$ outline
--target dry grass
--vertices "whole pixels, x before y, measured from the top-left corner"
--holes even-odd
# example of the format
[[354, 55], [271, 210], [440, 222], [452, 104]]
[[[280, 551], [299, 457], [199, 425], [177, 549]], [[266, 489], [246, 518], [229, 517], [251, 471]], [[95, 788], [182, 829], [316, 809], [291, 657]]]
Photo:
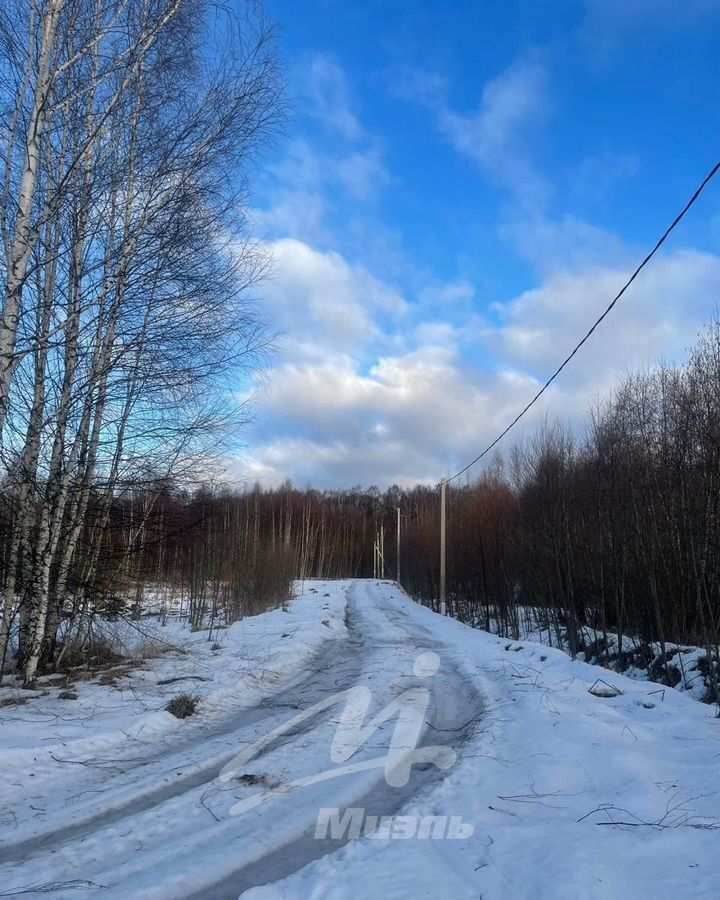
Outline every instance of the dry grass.
[[165, 709], [174, 716], [180, 719], [184, 719], [190, 717], [195, 713], [200, 698], [195, 695], [184, 693], [174, 698], [166, 705]]
[[70, 645], [64, 651], [58, 671], [67, 672], [77, 668], [86, 667], [97, 669], [114, 666], [124, 661], [124, 657], [117, 653], [108, 640], [99, 638], [88, 644], [78, 642]]
[[24, 705], [28, 702], [26, 697], [19, 696], [11, 697], [13, 696], [0, 700], [0, 708], [4, 707]]

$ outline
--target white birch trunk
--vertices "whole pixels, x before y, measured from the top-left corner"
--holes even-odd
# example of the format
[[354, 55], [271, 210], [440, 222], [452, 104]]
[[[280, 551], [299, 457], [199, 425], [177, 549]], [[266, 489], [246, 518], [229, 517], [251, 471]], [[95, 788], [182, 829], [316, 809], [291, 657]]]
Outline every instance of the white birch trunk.
[[15, 366], [15, 350], [23, 287], [27, 274], [27, 268], [35, 237], [32, 225], [32, 216], [38, 179], [41, 145], [52, 84], [50, 69], [52, 54], [56, 38], [59, 15], [64, 5], [64, 0], [48, 0], [43, 16], [41, 45], [38, 58], [38, 70], [36, 78], [33, 104], [25, 139], [25, 163], [22, 178], [13, 238], [9, 243], [7, 274], [0, 325], [0, 436], [1, 440], [8, 409], [10, 388]]

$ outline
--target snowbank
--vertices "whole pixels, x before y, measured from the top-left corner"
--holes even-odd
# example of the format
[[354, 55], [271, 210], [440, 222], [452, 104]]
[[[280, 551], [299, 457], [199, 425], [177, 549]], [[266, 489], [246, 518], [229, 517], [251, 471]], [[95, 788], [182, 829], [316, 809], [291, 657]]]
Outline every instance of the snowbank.
[[[30, 768], [37, 779], [41, 765], [48, 776], [52, 776], [54, 756], [81, 762], [116, 747], [119, 752], [138, 741], [148, 742], [177, 731], [204, 728], [233, 710], [253, 706], [273, 691], [273, 686], [287, 675], [304, 671], [324, 643], [344, 636], [345, 597], [340, 582], [330, 592], [310, 584], [297, 584], [293, 600], [287, 607], [237, 621], [228, 628], [215, 629], [210, 640], [207, 630], [192, 632], [187, 623], [170, 617], [164, 627], [153, 617], [104, 623], [101, 628], [111, 639], [111, 643], [131, 659], [129, 664], [111, 668], [85, 681], [79, 672], [69, 680], [59, 676], [38, 679], [38, 691], [28, 691], [8, 686], [0, 687], [0, 798], [9, 769], [14, 766], [13, 780], [18, 781], [18, 772]], [[181, 721], [164, 710], [169, 700], [185, 691], [201, 698], [197, 715], [191, 720]], [[79, 696], [74, 701], [60, 698], [68, 687]]]
[[[617, 633], [610, 630], [606, 632], [583, 625], [578, 631], [578, 641], [581, 648], [577, 655], [580, 660], [602, 666], [636, 680], [644, 681], [653, 680], [690, 695], [699, 702], [714, 702], [708, 671], [707, 653], [699, 647], [666, 642], [664, 652], [659, 642], [645, 642], [636, 636], [624, 635], [621, 649]], [[520, 606], [515, 609], [516, 628], [503, 627], [495, 616], [490, 617], [490, 633], [541, 643], [571, 653], [566, 630], [558, 631], [548, 623], [545, 611], [534, 607]], [[484, 618], [473, 621], [473, 627], [483, 629], [487, 622]]]

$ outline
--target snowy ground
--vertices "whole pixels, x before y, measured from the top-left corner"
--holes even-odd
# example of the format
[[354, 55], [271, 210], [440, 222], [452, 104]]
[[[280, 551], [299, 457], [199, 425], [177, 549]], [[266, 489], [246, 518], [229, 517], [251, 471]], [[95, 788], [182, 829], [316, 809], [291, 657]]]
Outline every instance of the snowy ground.
[[[0, 707], [0, 896], [164, 898], [245, 896], [245, 900], [344, 898], [552, 898], [653, 898], [718, 898], [720, 889], [720, 724], [712, 708], [673, 691], [609, 673], [533, 642], [514, 643], [473, 629], [416, 605], [387, 582], [308, 582], [288, 612], [276, 611], [243, 621], [222, 632], [218, 651], [198, 633], [183, 657], [171, 651], [108, 685], [80, 682], [77, 701], [58, 700], [56, 686], [22, 706]], [[320, 809], [364, 809], [369, 815], [454, 817], [460, 824], [453, 839], [410, 839], [408, 817], [357, 840], [314, 838]], [[406, 726], [428, 697], [419, 745], [438, 749], [413, 767], [407, 784], [388, 785], [381, 762], [394, 740], [405, 763], [417, 745], [406, 727], [402, 746], [392, 716], [377, 729], [367, 728], [361, 705], [342, 714], [350, 690], [370, 698], [369, 719], [398, 699]], [[189, 688], [204, 698], [196, 715], [182, 722], [161, 710], [170, 697]], [[189, 634], [172, 633], [171, 625], [161, 633], [169, 643], [186, 643]], [[328, 708], [312, 719], [303, 713], [318, 702]], [[347, 747], [336, 741], [344, 725]]]
[[[666, 642], [664, 649], [659, 642], [644, 642], [636, 636], [624, 635], [621, 655], [617, 632], [605, 632], [583, 625], [578, 632], [579, 645], [588, 649], [579, 651], [578, 656], [581, 660], [618, 671], [630, 678], [642, 681], [657, 679], [679, 691], [687, 693], [701, 702], [708, 702], [715, 696], [710, 684], [706, 652], [698, 647]], [[562, 650], [567, 653], [571, 652], [565, 629], [559, 631], [550, 625], [545, 610], [527, 606], [519, 606], [515, 611], [515, 626], [501, 625], [496, 615], [490, 614], [490, 632], [507, 637], [516, 635], [522, 640], [539, 642]], [[484, 628], [488, 621], [484, 618], [475, 622], [475, 627]]]

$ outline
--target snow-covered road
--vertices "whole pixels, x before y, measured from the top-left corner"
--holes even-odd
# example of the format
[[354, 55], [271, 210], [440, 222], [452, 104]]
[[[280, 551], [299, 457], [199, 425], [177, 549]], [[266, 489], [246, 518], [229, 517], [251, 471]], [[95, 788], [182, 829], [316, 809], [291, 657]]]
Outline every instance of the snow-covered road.
[[[388, 582], [356, 581], [307, 583], [289, 611], [276, 610], [230, 628], [219, 656], [200, 646], [174, 665], [184, 678], [203, 671], [213, 683], [196, 716], [179, 723], [164, 712], [107, 713], [112, 729], [92, 718], [82, 738], [67, 734], [64, 721], [29, 734], [17, 721], [0, 724], [0, 896], [104, 897], [141, 898], [313, 898], [507, 898], [717, 898], [720, 894], [720, 723], [711, 709], [679, 694], [611, 675], [533, 642], [514, 643], [471, 629], [421, 608]], [[587, 691], [599, 676], [612, 683], [618, 695], [601, 698]], [[393, 817], [372, 834], [366, 817]], [[169, 661], [153, 673], [155, 686], [167, 680]], [[35, 714], [42, 714], [53, 698], [39, 697]], [[354, 824], [368, 829], [352, 841]], [[248, 658], [259, 671], [247, 672]]]
[[[78, 887], [101, 889], [103, 897], [238, 897], [244, 890], [285, 876], [337, 848], [348, 838], [314, 839], [319, 809], [363, 806], [368, 815], [391, 815], [444, 774], [434, 763], [415, 765], [406, 786], [387, 786], [383, 767], [362, 768], [337, 777], [329, 752], [346, 690], [360, 685], [371, 691], [370, 717], [408, 690], [427, 681], [430, 701], [422, 725], [421, 744], [431, 732], [433, 745], [460, 747], [482, 713], [481, 698], [471, 682], [449, 663], [428, 679], [413, 674], [414, 660], [435, 646], [428, 630], [410, 621], [401, 607], [387, 607], [388, 585], [359, 581], [328, 586], [344, 596], [344, 632], [338, 640], [327, 641], [303, 663], [303, 674], [292, 673], [257, 705], [228, 713], [205, 725], [195, 721], [190, 738], [180, 731], [142, 748], [133, 740], [78, 763], [66, 762], [62, 770], [62, 797], [44, 798], [58, 807], [54, 816], [43, 817], [43, 829], [18, 839], [6, 828], [0, 854], [0, 877], [7, 886], [54, 885], [54, 897], [76, 896]], [[238, 753], [311, 706], [338, 698], [334, 705], [277, 736], [228, 781], [219, 781], [220, 772]], [[393, 733], [393, 719], [371, 734], [353, 756], [353, 763], [385, 756]], [[277, 789], [268, 802], [239, 815], [228, 815], [230, 806], [269, 787]], [[278, 786], [327, 772], [321, 783], [277, 795]], [[68, 807], [67, 797], [82, 798]]]

